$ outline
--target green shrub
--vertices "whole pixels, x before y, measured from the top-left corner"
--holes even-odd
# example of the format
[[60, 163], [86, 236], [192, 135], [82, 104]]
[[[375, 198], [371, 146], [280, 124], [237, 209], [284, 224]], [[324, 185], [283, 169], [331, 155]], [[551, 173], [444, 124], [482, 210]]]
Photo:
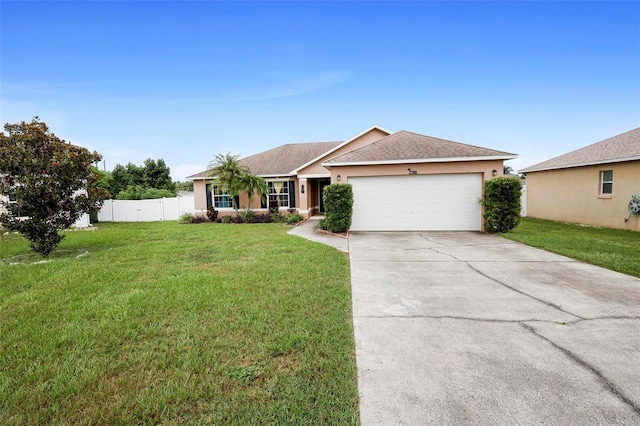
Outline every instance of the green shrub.
[[143, 188], [139, 185], [128, 185], [125, 189], [119, 192], [116, 197], [117, 200], [140, 200], [142, 196]]
[[503, 233], [508, 232], [513, 229], [520, 223], [521, 217], [521, 203], [522, 185], [519, 178], [515, 177], [498, 177], [485, 182], [483, 196], [481, 203], [484, 207], [485, 230], [491, 233]]
[[121, 200], [135, 200], [148, 199], [171, 198], [176, 197], [176, 192], [165, 189], [149, 188], [143, 187], [139, 185], [128, 185], [125, 189], [118, 193], [116, 199]]
[[199, 215], [198, 216], [194, 216], [189, 223], [195, 224], [202, 223], [208, 223], [211, 221], [207, 218], [209, 217]]
[[332, 184], [325, 187], [323, 191], [323, 198], [325, 210], [325, 225], [327, 230], [331, 232], [338, 233], [346, 232], [351, 226], [353, 207], [353, 193], [351, 185], [347, 184]]
[[233, 217], [229, 215], [228, 215], [221, 218], [221, 223], [225, 223], [228, 224], [233, 222]]
[[167, 198], [171, 198], [176, 197], [176, 192], [167, 189], [149, 188], [145, 188], [141, 194], [141, 199], [152, 199]]
[[276, 223], [282, 223], [284, 222], [284, 218], [281, 214], [277, 213], [273, 214], [270, 214], [271, 222]]
[[239, 213], [240, 214], [246, 223], [251, 223], [253, 218], [256, 216], [256, 212], [248, 208]]
[[179, 223], [185, 224], [189, 223], [193, 220], [194, 216], [192, 213], [187, 212], [180, 216], [179, 221]]
[[285, 222], [288, 224], [295, 224], [304, 220], [304, 218], [301, 214], [297, 213], [296, 214], [292, 214], [286, 217]]

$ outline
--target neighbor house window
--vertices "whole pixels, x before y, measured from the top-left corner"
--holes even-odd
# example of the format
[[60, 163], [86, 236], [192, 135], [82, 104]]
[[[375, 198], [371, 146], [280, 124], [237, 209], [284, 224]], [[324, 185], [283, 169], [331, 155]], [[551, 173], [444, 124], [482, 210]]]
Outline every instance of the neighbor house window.
[[212, 195], [213, 201], [215, 208], [231, 208], [233, 207], [232, 203], [232, 199], [229, 195], [227, 190], [222, 190], [219, 186], [214, 184], [212, 187]]
[[269, 191], [268, 196], [268, 205], [270, 205], [273, 201], [277, 201], [279, 207], [289, 208], [289, 188], [288, 181], [267, 181]]
[[600, 171], [600, 194], [612, 194], [613, 182], [613, 170], [609, 170], [605, 171]]

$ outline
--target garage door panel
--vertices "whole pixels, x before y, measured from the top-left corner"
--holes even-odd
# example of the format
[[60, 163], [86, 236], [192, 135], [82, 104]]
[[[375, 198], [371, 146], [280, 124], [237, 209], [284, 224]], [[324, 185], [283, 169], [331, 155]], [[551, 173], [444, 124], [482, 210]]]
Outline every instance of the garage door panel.
[[482, 176], [478, 174], [449, 174], [447, 175], [420, 175], [365, 177], [356, 177], [348, 179], [354, 190], [354, 205], [352, 230], [378, 230], [382, 231], [405, 230], [481, 230], [481, 207], [478, 200], [481, 196], [482, 186]]

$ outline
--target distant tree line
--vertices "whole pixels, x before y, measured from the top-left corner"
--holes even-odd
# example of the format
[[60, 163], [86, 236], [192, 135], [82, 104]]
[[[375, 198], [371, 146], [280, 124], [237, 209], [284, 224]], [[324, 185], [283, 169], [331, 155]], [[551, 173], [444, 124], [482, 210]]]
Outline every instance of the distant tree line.
[[100, 175], [96, 182], [96, 186], [108, 192], [113, 199], [128, 200], [161, 198], [166, 197], [176, 197], [178, 188], [177, 184], [172, 181], [170, 175], [170, 169], [162, 158], [157, 160], [149, 158], [144, 161], [143, 166], [138, 166], [130, 162], [125, 166], [118, 163], [110, 173], [94, 169], [94, 171]]

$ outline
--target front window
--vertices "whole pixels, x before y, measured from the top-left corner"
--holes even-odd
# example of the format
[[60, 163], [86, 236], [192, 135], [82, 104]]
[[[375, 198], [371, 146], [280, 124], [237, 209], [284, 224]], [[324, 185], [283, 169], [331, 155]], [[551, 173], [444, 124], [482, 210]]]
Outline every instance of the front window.
[[215, 208], [232, 208], [232, 200], [228, 193], [228, 190], [222, 190], [219, 186], [214, 184], [212, 187], [212, 198]]
[[600, 194], [607, 195], [612, 194], [613, 182], [613, 170], [608, 170], [606, 171], [600, 171]]
[[279, 207], [288, 208], [289, 206], [289, 188], [288, 181], [266, 181], [269, 189], [268, 200], [269, 201], [268, 205], [270, 205], [273, 201], [277, 202]]

